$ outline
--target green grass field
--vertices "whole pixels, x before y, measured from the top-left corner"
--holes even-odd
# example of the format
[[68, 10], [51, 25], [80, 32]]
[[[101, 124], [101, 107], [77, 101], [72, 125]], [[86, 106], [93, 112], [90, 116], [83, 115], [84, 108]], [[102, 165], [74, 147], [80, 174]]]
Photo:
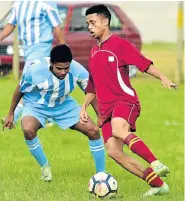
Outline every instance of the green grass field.
[[[52, 183], [44, 183], [39, 180], [40, 176], [40, 169], [30, 154], [24, 142], [20, 124], [13, 130], [0, 131], [0, 201], [86, 201], [90, 200], [87, 185], [90, 178], [95, 172], [93, 161], [88, 148], [88, 140], [81, 134], [71, 130], [63, 131], [56, 126], [39, 130], [39, 136], [52, 167], [53, 179]], [[179, 91], [172, 91], [162, 88], [159, 81], [155, 80], [147, 75], [143, 75], [139, 74], [137, 78], [132, 80], [132, 84], [136, 89], [142, 105], [142, 111], [137, 123], [137, 133], [149, 146], [161, 161], [170, 167], [171, 172], [165, 180], [170, 186], [170, 195], [152, 197], [146, 199], [142, 198], [142, 194], [149, 189], [145, 183], [121, 168], [113, 161], [107, 157], [107, 171], [113, 174], [118, 181], [119, 189], [117, 196], [114, 201], [141, 201], [145, 200], [152, 201], [184, 201], [184, 174], [183, 167], [184, 163], [183, 134], [184, 124], [183, 107], [184, 90], [183, 85], [180, 85]], [[176, 66], [176, 47], [172, 44], [155, 44], [153, 45], [145, 45], [143, 49], [145, 54], [152, 58], [158, 67], [171, 78], [173, 79]], [[0, 79], [0, 116], [6, 116], [8, 111], [12, 95], [16, 84], [11, 75]], [[82, 104], [84, 95], [80, 90], [76, 90], [73, 94], [76, 99]], [[91, 108], [89, 112], [95, 120], [94, 113]], [[125, 148], [123, 149], [133, 156], [134, 155]]]

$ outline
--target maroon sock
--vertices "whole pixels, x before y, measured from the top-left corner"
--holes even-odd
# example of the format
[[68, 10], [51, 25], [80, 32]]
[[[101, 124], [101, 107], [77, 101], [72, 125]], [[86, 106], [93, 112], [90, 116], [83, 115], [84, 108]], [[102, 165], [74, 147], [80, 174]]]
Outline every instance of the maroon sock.
[[144, 175], [142, 179], [146, 181], [151, 187], [159, 187], [163, 185], [163, 182], [160, 178], [160, 177], [155, 174], [152, 168], [148, 168], [144, 171]]
[[155, 156], [154, 156], [150, 150], [140, 138], [133, 134], [128, 135], [125, 139], [124, 142], [127, 146], [128, 146], [131, 151], [141, 157], [150, 164], [152, 162], [156, 160], [157, 160]]

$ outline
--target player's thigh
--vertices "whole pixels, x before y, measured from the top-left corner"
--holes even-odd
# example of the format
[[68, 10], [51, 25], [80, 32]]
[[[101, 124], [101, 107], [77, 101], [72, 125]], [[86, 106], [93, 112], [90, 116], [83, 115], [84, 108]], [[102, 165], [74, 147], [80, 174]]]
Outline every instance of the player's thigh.
[[76, 130], [84, 134], [90, 138], [91, 139], [99, 139], [100, 135], [99, 133], [99, 129], [98, 127], [88, 115], [88, 122], [86, 124], [82, 124], [80, 121], [76, 123], [76, 124], [71, 127], [71, 129]]
[[27, 131], [32, 129], [32, 130], [36, 131], [40, 128], [45, 126], [45, 121], [46, 123], [47, 115], [43, 112], [45, 111], [34, 107], [31, 104], [29, 105], [24, 106], [22, 114], [22, 117], [21, 122], [23, 130], [27, 130]]
[[112, 115], [112, 119], [111, 121], [113, 136], [117, 137], [121, 139], [123, 139], [129, 135], [130, 131], [135, 131], [136, 129], [136, 125], [135, 127], [136, 121], [140, 113], [140, 109], [135, 105], [126, 105], [122, 104], [124, 105], [118, 105], [118, 106], [114, 108]]
[[119, 139], [123, 139], [128, 136], [128, 135], [130, 132], [130, 124], [124, 119], [120, 117], [116, 117], [111, 120], [112, 130], [112, 134], [113, 136], [118, 138]]
[[105, 145], [106, 145], [108, 140], [112, 137], [113, 137], [112, 132], [112, 128], [111, 121], [110, 120], [106, 122], [102, 125], [101, 130], [102, 128], [102, 133]]

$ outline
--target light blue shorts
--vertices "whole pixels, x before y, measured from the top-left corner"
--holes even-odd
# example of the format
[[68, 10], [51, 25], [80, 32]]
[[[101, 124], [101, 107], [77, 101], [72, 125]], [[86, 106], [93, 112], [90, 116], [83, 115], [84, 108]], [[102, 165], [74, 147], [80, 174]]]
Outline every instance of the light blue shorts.
[[70, 100], [64, 101], [61, 106], [57, 107], [42, 107], [41, 105], [26, 103], [23, 108], [22, 118], [27, 116], [31, 116], [36, 118], [41, 124], [44, 128], [45, 126], [46, 121], [48, 118], [52, 118], [59, 127], [65, 130], [66, 129], [73, 126], [80, 121], [80, 112], [81, 108], [75, 100], [71, 98]]

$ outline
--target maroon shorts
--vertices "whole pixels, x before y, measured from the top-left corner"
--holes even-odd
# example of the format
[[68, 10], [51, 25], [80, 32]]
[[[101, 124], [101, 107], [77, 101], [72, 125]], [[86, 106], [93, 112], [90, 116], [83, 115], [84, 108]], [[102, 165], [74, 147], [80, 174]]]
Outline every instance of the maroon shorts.
[[131, 132], [137, 131], [136, 130], [136, 121], [140, 114], [140, 107], [139, 105], [129, 104], [130, 105], [125, 104], [121, 104], [114, 107], [112, 111], [111, 116], [108, 121], [104, 122], [102, 126], [102, 135], [103, 133], [104, 142], [106, 143], [109, 138], [112, 137], [112, 132], [111, 119], [116, 118], [114, 117], [119, 117], [125, 119], [130, 125]]

